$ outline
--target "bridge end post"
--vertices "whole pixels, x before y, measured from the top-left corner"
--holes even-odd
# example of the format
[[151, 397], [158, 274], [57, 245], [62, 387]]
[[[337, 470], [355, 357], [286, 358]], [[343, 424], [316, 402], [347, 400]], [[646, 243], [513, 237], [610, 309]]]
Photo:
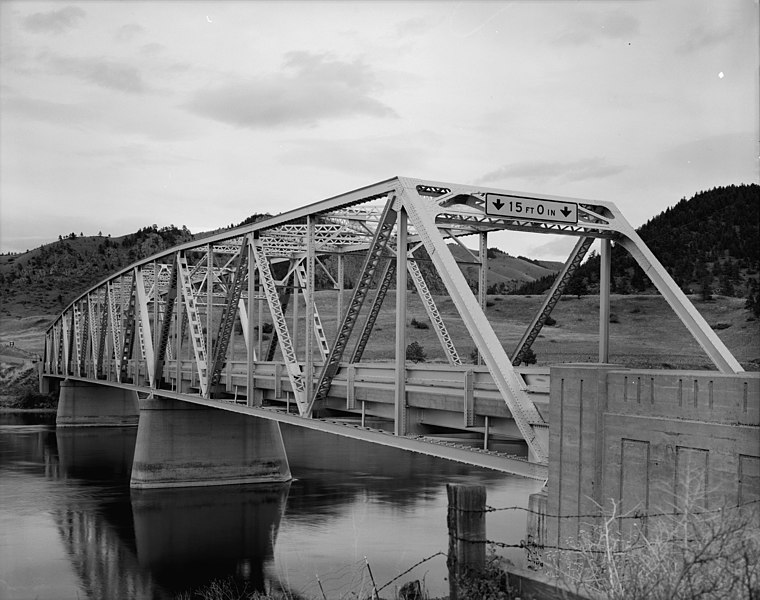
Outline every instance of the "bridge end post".
[[156, 397], [139, 401], [141, 410], [130, 487], [137, 489], [166, 488], [284, 482], [292, 479], [279, 424], [275, 422], [181, 401]]

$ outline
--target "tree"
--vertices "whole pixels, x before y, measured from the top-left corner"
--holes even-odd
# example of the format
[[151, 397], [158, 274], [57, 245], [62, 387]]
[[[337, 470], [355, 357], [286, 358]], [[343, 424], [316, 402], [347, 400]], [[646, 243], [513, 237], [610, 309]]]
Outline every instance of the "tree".
[[587, 287], [584, 279], [577, 275], [572, 277], [568, 283], [565, 291], [571, 295], [576, 295], [579, 300], [581, 296], [588, 293]]

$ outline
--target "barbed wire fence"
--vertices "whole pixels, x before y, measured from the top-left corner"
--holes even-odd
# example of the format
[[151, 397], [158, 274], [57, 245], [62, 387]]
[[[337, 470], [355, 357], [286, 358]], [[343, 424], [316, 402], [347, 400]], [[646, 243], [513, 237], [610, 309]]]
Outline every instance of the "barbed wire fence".
[[[406, 583], [404, 578], [421, 566], [437, 558], [449, 561], [449, 553], [441, 550], [422, 558], [385, 582], [376, 581], [370, 562], [366, 556], [356, 561], [331, 570], [315, 573], [314, 579], [299, 590], [299, 597], [323, 600], [378, 600], [397, 597], [398, 588]], [[587, 545], [553, 544], [542, 542], [529, 535], [515, 542], [458, 535], [450, 535], [450, 540], [497, 549], [521, 549], [525, 551], [527, 565], [541, 565], [543, 553], [548, 550], [552, 551], [603, 555], [611, 553], [621, 555], [646, 547], [646, 543], [635, 538], [628, 544], [613, 550], [592, 548]], [[511, 511], [537, 515], [547, 519], [565, 520], [610, 518], [616, 521], [626, 521], [631, 520], [641, 522], [649, 518], [707, 515], [760, 505], [760, 498], [733, 505], [695, 511], [670, 511], [652, 512], [636, 511], [630, 514], [606, 515], [602, 512], [576, 514], [554, 515], [522, 506], [486, 507], [482, 509], [471, 509], [461, 508], [458, 512], [486, 514]]]

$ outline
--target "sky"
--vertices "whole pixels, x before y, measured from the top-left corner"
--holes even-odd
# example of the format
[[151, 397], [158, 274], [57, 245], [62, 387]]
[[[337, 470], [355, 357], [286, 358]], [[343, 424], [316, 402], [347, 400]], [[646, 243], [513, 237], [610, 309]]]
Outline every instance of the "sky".
[[[253, 213], [280, 213], [398, 175], [441, 181], [615, 202], [635, 227], [681, 200], [714, 186], [759, 182], [759, 11], [758, 0], [492, 0], [484, 2], [373, 0], [307, 1], [120, 1], [45, 2], [0, 0], [0, 252], [23, 252], [72, 232], [120, 236], [150, 224], [187, 226], [193, 233], [238, 223]], [[563, 260], [573, 241], [522, 234], [505, 250], [539, 259]]]

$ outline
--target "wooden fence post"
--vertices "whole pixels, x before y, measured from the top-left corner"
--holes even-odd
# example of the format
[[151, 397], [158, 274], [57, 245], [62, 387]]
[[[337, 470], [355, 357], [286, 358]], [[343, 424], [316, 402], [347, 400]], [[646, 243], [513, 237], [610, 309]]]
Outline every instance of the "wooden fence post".
[[481, 571], [485, 566], [486, 549], [485, 545], [486, 535], [485, 517], [486, 499], [485, 486], [461, 484], [447, 484], [448, 505], [447, 522], [449, 534], [449, 547], [447, 563], [449, 574], [450, 600], [459, 600], [458, 589], [458, 581], [461, 576], [469, 572]]

